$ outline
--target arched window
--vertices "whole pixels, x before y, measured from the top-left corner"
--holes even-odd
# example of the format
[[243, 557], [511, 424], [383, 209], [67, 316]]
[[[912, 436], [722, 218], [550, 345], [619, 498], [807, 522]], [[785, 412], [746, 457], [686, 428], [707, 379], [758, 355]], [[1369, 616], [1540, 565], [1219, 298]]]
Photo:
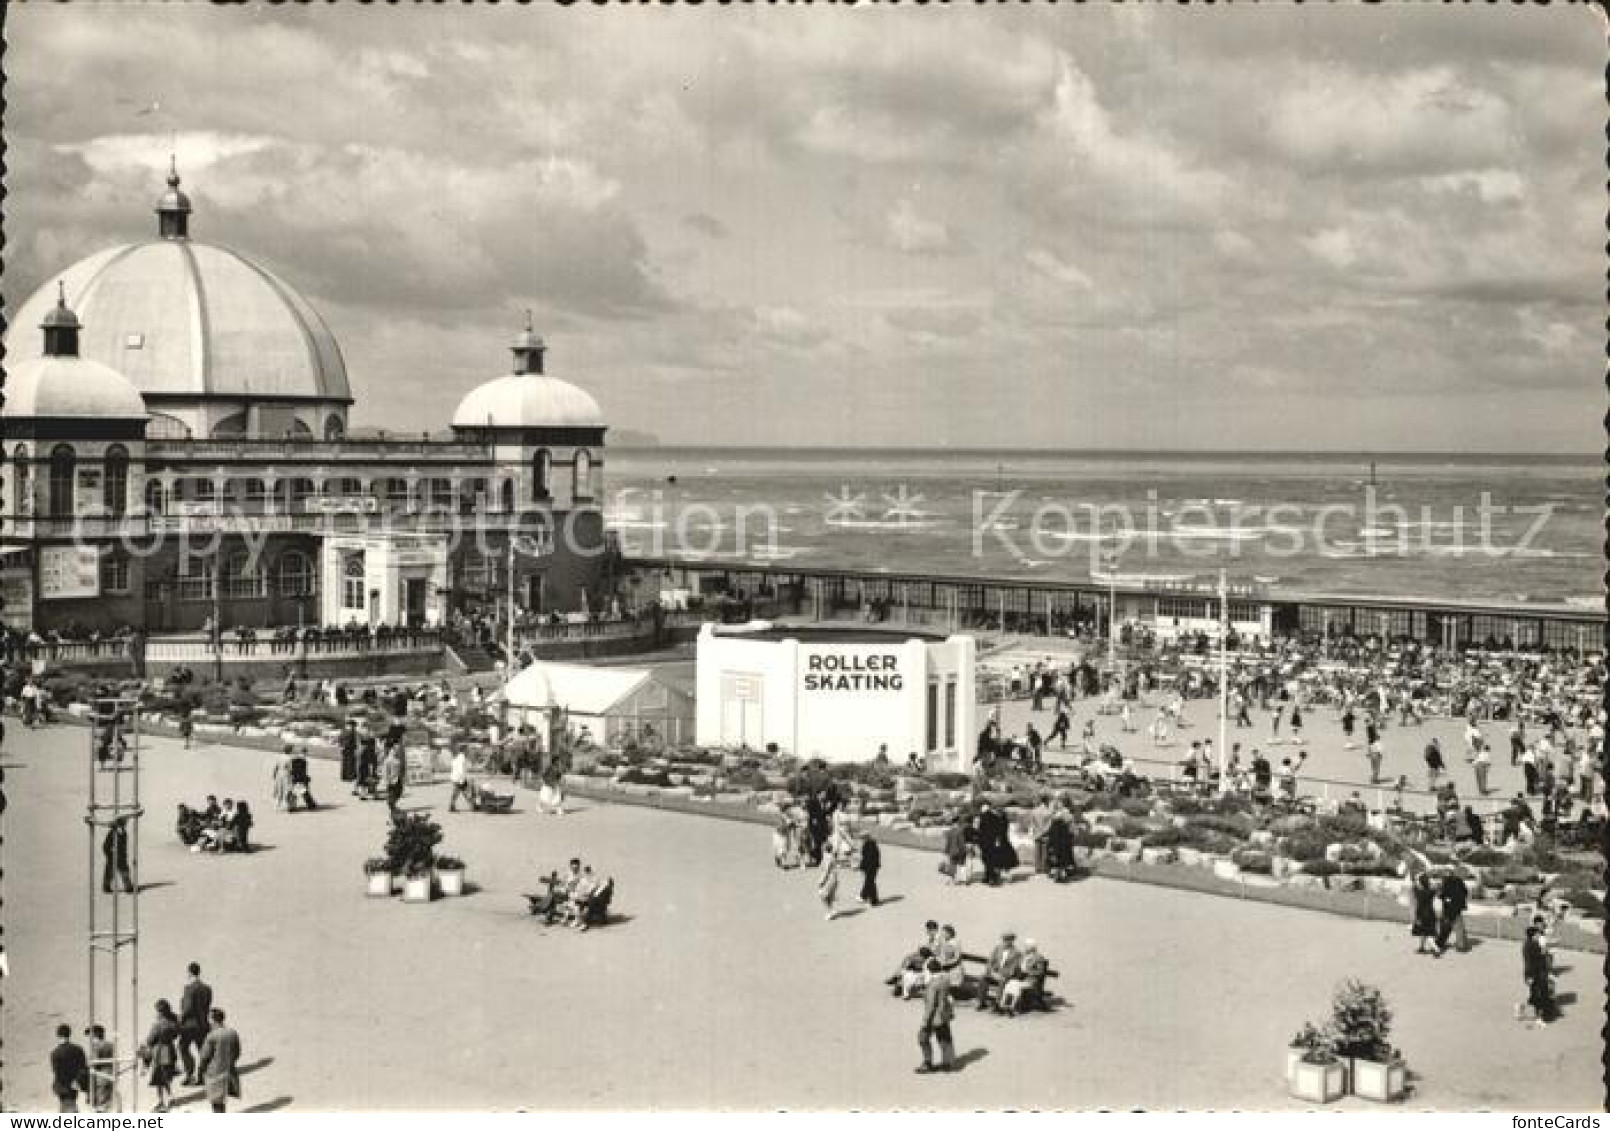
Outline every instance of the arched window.
[[309, 597], [314, 593], [315, 574], [310, 558], [300, 551], [289, 550], [280, 555], [277, 565], [276, 588], [279, 596], [296, 598]]
[[14, 449], [15, 472], [13, 476], [14, 496], [15, 500], [14, 513], [21, 515], [32, 514], [32, 470], [26, 445], [19, 445]]
[[128, 450], [120, 445], [115, 445], [107, 450], [104, 460], [103, 501], [107, 513], [114, 516], [123, 516], [127, 511], [127, 498], [129, 455]]
[[260, 560], [248, 550], [236, 550], [224, 560], [222, 576], [222, 596], [226, 598], [254, 598], [263, 595], [263, 572]]
[[365, 563], [364, 554], [360, 551], [346, 554], [342, 563], [342, 610], [364, 613], [367, 609], [365, 578]]
[[586, 450], [578, 450], [574, 456], [573, 471], [573, 486], [572, 495], [573, 499], [578, 501], [591, 499], [591, 456]]
[[237, 412], [221, 419], [214, 425], [211, 434], [213, 438], [233, 438], [246, 436], [247, 430], [247, 415], [243, 412]]
[[153, 478], [146, 481], [144, 494], [145, 506], [148, 513], [161, 515], [165, 512], [165, 491], [161, 481]]
[[191, 430], [182, 420], [167, 414], [158, 412], [150, 414], [146, 429], [147, 439], [165, 440], [188, 439], [191, 435]]
[[75, 510], [76, 454], [71, 446], [63, 444], [55, 447], [51, 453], [49, 467], [47, 514], [51, 517], [73, 517]]
[[324, 430], [324, 438], [328, 441], [338, 441], [343, 439], [345, 434], [345, 425], [340, 416], [332, 414], [326, 420]]
[[514, 499], [515, 495], [513, 479], [503, 479], [500, 488], [500, 510], [505, 513], [512, 513], [514, 509]]
[[533, 456], [533, 499], [539, 501], [547, 500], [550, 496], [551, 453], [545, 448], [537, 451]]

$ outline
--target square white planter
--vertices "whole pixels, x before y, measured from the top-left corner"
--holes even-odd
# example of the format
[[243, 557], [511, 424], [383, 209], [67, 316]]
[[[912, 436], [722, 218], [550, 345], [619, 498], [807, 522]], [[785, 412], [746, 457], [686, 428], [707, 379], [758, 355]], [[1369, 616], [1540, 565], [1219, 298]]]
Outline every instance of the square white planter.
[[1234, 880], [1240, 877], [1240, 868], [1234, 861], [1226, 859], [1219, 859], [1214, 862], [1213, 869], [1214, 875], [1218, 878], [1226, 880]]
[[1387, 1064], [1356, 1058], [1351, 1060], [1351, 1091], [1360, 1098], [1380, 1102], [1392, 1102], [1402, 1097], [1406, 1090], [1406, 1067], [1401, 1064]]
[[1292, 1096], [1313, 1103], [1328, 1103], [1345, 1095], [1346, 1077], [1344, 1065], [1340, 1062], [1329, 1064], [1311, 1064], [1300, 1060], [1293, 1066], [1289, 1084], [1289, 1091]]
[[388, 872], [368, 873], [366, 895], [373, 897], [390, 897], [392, 893], [392, 875]]
[[463, 895], [465, 873], [465, 869], [452, 869], [448, 870], [441, 870], [436, 873], [440, 894], [445, 897], [452, 896], [459, 896]]
[[427, 873], [421, 876], [408, 876], [404, 878], [403, 895], [403, 902], [416, 903], [430, 902], [431, 897], [432, 876]]

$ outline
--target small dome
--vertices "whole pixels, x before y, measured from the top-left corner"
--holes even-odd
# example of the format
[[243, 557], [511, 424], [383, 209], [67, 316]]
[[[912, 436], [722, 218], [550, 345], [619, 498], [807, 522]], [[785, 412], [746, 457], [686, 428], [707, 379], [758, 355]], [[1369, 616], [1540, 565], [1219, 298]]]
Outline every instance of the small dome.
[[601, 408], [592, 396], [571, 383], [553, 377], [531, 374], [510, 374], [474, 388], [460, 403], [451, 422], [455, 428], [601, 427], [604, 423]]
[[143, 420], [148, 416], [144, 400], [134, 385], [116, 371], [91, 359], [70, 355], [29, 358], [9, 367], [5, 390], [5, 402], [0, 414], [9, 419], [32, 418], [90, 418]]
[[181, 181], [177, 172], [175, 159], [170, 156], [170, 172], [166, 180], [168, 189], [159, 199], [156, 210], [160, 213], [165, 212], [188, 213], [192, 211], [190, 199], [180, 188]]

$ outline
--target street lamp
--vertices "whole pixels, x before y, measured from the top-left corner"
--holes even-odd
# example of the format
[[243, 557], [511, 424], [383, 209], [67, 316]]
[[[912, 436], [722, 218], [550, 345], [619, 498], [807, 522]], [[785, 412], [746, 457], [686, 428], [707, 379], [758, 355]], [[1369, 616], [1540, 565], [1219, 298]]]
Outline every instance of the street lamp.
[[1221, 568], [1219, 578], [1218, 591], [1220, 602], [1219, 727], [1218, 767], [1219, 773], [1219, 790], [1221, 794], [1228, 792], [1230, 784], [1227, 777], [1228, 665], [1227, 643], [1230, 623], [1228, 609], [1228, 589], [1226, 572]]

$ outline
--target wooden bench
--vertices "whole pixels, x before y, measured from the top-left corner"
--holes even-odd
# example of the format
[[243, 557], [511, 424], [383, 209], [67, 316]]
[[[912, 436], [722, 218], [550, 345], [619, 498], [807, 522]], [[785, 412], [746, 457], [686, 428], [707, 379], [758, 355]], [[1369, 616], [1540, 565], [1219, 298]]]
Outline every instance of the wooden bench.
[[[984, 976], [989, 964], [989, 956], [963, 952], [961, 956], [961, 984], [954, 988], [956, 997], [961, 1000], [976, 1000], [982, 989]], [[1059, 976], [1059, 971], [1048, 964], [1045, 974], [1046, 983]], [[1041, 995], [1041, 1008], [1048, 1008], [1050, 995], [1042, 986]], [[979, 967], [976, 973], [970, 972], [969, 965]]]

